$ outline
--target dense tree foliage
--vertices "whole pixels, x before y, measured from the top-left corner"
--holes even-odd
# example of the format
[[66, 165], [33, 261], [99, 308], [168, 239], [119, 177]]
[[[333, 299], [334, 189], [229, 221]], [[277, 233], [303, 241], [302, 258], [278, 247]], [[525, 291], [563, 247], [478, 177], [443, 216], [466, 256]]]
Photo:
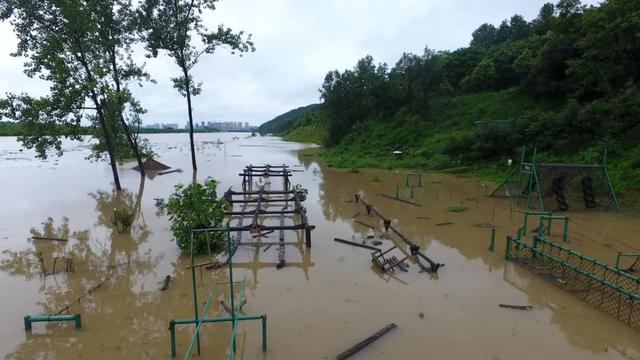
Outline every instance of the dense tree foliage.
[[[386, 64], [376, 64], [372, 57], [367, 56], [360, 60], [353, 69], [328, 72], [320, 91], [327, 116], [327, 144], [338, 145], [347, 137], [362, 130], [371, 122], [393, 122], [400, 118], [413, 122], [416, 129], [439, 126], [433, 122], [442, 118], [431, 112], [430, 105], [436, 99], [486, 92], [498, 92], [511, 89], [545, 106], [533, 106], [514, 119], [487, 119], [471, 131], [461, 132], [442, 146], [443, 154], [449, 157], [451, 164], [490, 159], [513, 153], [517, 147], [528, 144], [552, 154], [570, 154], [589, 147], [608, 147], [620, 149], [637, 144], [640, 133], [640, 2], [636, 0], [607, 0], [598, 6], [584, 7], [579, 0], [560, 0], [557, 4], [544, 3], [537, 17], [529, 21], [517, 14], [497, 25], [483, 24], [474, 31], [469, 46], [453, 51], [434, 52], [428, 49], [422, 55], [404, 54], [394, 67], [389, 70]], [[404, 146], [399, 138], [389, 149]], [[477, 119], [466, 119], [468, 126]]]
[[[142, 82], [147, 76], [131, 58], [131, 47], [135, 40], [131, 33], [138, 22], [130, 0], [85, 1], [81, 0], [64, 1], [58, 0], [7, 0], [0, 3], [0, 20], [10, 21], [18, 40], [17, 50], [11, 55], [25, 59], [24, 71], [28, 76], [42, 79], [50, 84], [49, 95], [36, 99], [26, 94], [8, 94], [0, 103], [0, 117], [20, 122], [26, 131], [17, 139], [28, 148], [35, 148], [40, 157], [46, 157], [49, 149], [55, 149], [59, 155], [62, 151], [61, 140], [63, 136], [78, 139], [82, 128], [81, 122], [84, 118], [90, 123], [97, 143], [93, 148], [95, 158], [105, 157], [110, 163], [116, 189], [121, 189], [116, 164], [117, 156], [133, 155], [141, 165], [141, 158], [136, 135], [131, 129], [139, 127], [139, 115], [143, 111], [126, 87], [130, 82]], [[59, 133], [62, 128], [67, 133]]]

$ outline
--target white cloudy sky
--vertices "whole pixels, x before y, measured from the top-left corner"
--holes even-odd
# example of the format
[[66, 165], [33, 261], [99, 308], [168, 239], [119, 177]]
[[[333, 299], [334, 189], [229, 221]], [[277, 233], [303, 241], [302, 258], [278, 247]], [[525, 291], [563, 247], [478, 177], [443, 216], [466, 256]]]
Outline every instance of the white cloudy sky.
[[[544, 0], [223, 0], [214, 14], [206, 14], [206, 20], [212, 27], [221, 22], [235, 29], [252, 33], [257, 52], [240, 57], [228, 54], [223, 50], [202, 60], [195, 69], [195, 78], [203, 83], [203, 93], [195, 99], [194, 108], [196, 121], [241, 121], [257, 125], [293, 108], [318, 102], [318, 91], [327, 70], [351, 68], [359, 58], [369, 53], [377, 61], [393, 65], [403, 52], [421, 53], [425, 46], [438, 50], [451, 50], [468, 45], [473, 30], [486, 21], [495, 24], [517, 13], [529, 20], [535, 17]], [[147, 61], [147, 69], [158, 82], [134, 91], [148, 111], [144, 123], [169, 122], [186, 123], [186, 102], [171, 86], [169, 78], [177, 72], [171, 59], [162, 57]], [[41, 81], [27, 78], [22, 72], [23, 59], [9, 57], [9, 53], [15, 50], [16, 40], [9, 23], [1, 23], [0, 28], [0, 94], [7, 92], [25, 92], [41, 95], [46, 94], [48, 86]], [[590, 0], [585, 3], [595, 4], [597, 0]]]

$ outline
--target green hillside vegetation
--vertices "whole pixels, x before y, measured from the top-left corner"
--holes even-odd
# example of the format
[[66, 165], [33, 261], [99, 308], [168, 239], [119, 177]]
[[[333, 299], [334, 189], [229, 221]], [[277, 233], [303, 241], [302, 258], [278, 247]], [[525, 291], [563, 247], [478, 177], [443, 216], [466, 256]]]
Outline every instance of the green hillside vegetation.
[[[529, 148], [537, 147], [540, 161], [585, 161], [585, 151], [591, 147], [596, 154], [608, 148], [611, 177], [617, 188], [628, 197], [639, 192], [640, 186], [640, 32], [640, 0], [608, 0], [597, 6], [585, 7], [576, 0], [561, 0], [557, 4], [545, 3], [535, 19], [527, 21], [517, 14], [499, 25], [483, 24], [473, 32], [470, 46], [451, 51], [435, 51], [428, 48], [420, 55], [405, 53], [393, 67], [375, 63], [371, 56], [362, 57], [353, 69], [328, 72], [321, 89], [322, 106], [314, 110], [313, 120], [303, 120], [300, 116], [281, 130], [287, 139], [321, 141], [328, 147], [323, 158], [333, 167], [398, 167], [472, 172], [497, 180], [506, 170], [506, 158], [519, 159], [519, 150], [524, 144]], [[403, 151], [402, 157], [396, 160], [391, 153], [395, 150]]]
[[271, 120], [264, 123], [260, 126], [258, 130], [260, 134], [265, 135], [270, 133], [276, 135], [282, 135], [289, 130], [292, 126], [295, 120], [305, 113], [314, 109], [314, 108], [318, 108], [319, 104], [311, 104], [311, 105], [300, 107], [280, 115]]

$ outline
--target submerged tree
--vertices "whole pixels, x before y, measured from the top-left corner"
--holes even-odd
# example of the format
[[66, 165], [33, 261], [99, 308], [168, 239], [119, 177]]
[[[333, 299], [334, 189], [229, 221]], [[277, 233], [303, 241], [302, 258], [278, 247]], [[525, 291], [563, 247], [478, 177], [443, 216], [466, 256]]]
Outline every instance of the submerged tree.
[[192, 97], [201, 93], [201, 83], [196, 83], [190, 72], [198, 62], [201, 56], [205, 54], [213, 54], [219, 47], [226, 47], [230, 49], [232, 54], [239, 52], [241, 57], [243, 52], [255, 51], [250, 33], [246, 38], [243, 31], [236, 33], [220, 24], [216, 30], [210, 30], [204, 25], [202, 15], [205, 10], [214, 11], [217, 0], [144, 0], [140, 17], [140, 27], [146, 39], [146, 46], [152, 57], [156, 57], [162, 49], [166, 51], [180, 69], [181, 75], [172, 79], [173, 85], [182, 96], [186, 97], [189, 123], [190, 146], [193, 170], [197, 170], [195, 154], [192, 102]]
[[[134, 17], [130, 2], [122, 0], [94, 1], [70, 0], [7, 0], [0, 3], [0, 20], [9, 20], [19, 41], [17, 49], [13, 56], [26, 58], [24, 72], [31, 77], [37, 77], [50, 83], [50, 94], [42, 99], [35, 99], [27, 95], [9, 95], [1, 104], [2, 116], [25, 123], [29, 131], [20, 140], [26, 147], [37, 149], [39, 157], [46, 157], [47, 149], [54, 148], [61, 154], [61, 136], [67, 135], [53, 129], [63, 128], [71, 131], [74, 139], [79, 139], [82, 118], [89, 120], [99, 144], [93, 148], [98, 159], [105, 152], [110, 163], [116, 189], [121, 189], [116, 163], [115, 143], [118, 138], [124, 135], [133, 154], [141, 164], [137, 140], [130, 130], [131, 122], [127, 122], [125, 114], [139, 114], [142, 110], [126, 88], [127, 83], [147, 79], [146, 74], [131, 59], [131, 44], [135, 41], [131, 36]], [[134, 125], [140, 119], [135, 116], [130, 117]], [[94, 113], [86, 114], [87, 109]]]

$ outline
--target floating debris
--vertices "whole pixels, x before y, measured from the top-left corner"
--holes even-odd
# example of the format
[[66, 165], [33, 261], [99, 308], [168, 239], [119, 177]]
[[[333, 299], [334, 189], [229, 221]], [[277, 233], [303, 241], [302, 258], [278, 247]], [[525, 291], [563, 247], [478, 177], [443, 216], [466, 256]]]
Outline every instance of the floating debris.
[[496, 225], [489, 223], [476, 223], [478, 224], [473, 224], [474, 227], [487, 228], [495, 228], [496, 226]]
[[63, 242], [67, 242], [68, 240], [69, 239], [59, 238], [48, 237], [38, 236], [31, 236], [32, 240], [43, 240], [52, 241]]
[[164, 278], [162, 288], [161, 286], [160, 291], [164, 291], [168, 289], [170, 284], [171, 277], [172, 276], [168, 275]]
[[356, 344], [350, 348], [336, 356], [336, 360], [344, 360], [350, 357], [358, 352], [378, 339], [398, 326], [394, 323], [391, 323], [380, 330], [371, 336]]
[[375, 227], [366, 223], [363, 222], [359, 220], [355, 220], [355, 222], [363, 226], [367, 227], [371, 229], [375, 229]]
[[451, 225], [454, 223], [452, 222], [444, 222], [436, 224], [438, 226]]
[[337, 242], [357, 247], [368, 249], [374, 251], [380, 251], [381, 249], [371, 246], [365, 244], [361, 244], [356, 242], [351, 241], [338, 238], [334, 238], [334, 241]]
[[179, 169], [177, 169], [166, 171], [159, 172], [158, 175], [164, 175], [172, 173], [180, 173], [184, 170], [177, 168]]
[[533, 307], [529, 305], [515, 305], [503, 304], [499, 304], [499, 307], [504, 308], [514, 309], [521, 310], [531, 310]]
[[[155, 171], [159, 171], [166, 170], [170, 169], [170, 167], [157, 161], [150, 157], [149, 156], [142, 164], [144, 170]], [[141, 167], [137, 166], [136, 166], [132, 169], [139, 171]]]

